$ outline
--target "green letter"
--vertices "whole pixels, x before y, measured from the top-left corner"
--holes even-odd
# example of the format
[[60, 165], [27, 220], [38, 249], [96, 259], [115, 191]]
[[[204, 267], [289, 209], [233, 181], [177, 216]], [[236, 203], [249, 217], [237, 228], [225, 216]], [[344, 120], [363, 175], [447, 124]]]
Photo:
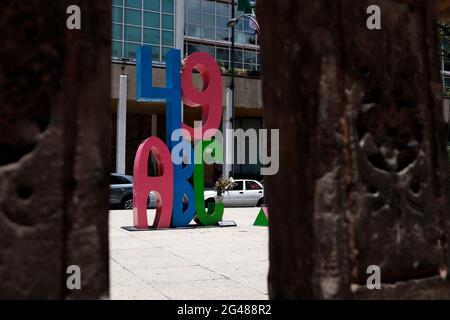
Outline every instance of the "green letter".
[[200, 224], [205, 226], [214, 225], [221, 221], [224, 213], [224, 207], [223, 203], [218, 203], [210, 204], [209, 208], [205, 211], [204, 188], [204, 166], [203, 155], [206, 150], [213, 150], [215, 154], [214, 157], [216, 161], [223, 158], [223, 151], [220, 145], [215, 141], [200, 141], [195, 145], [194, 174], [194, 185], [197, 215], [198, 220]]

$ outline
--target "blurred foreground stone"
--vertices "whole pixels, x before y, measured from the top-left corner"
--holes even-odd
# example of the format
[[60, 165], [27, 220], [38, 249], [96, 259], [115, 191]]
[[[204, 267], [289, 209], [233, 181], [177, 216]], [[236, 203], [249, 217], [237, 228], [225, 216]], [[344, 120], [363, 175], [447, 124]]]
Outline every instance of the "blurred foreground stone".
[[[433, 2], [425, 0], [406, 1], [298, 0], [275, 1], [259, 0], [257, 10], [261, 31], [265, 125], [269, 129], [280, 129], [280, 170], [278, 175], [265, 178], [267, 200], [270, 210], [270, 257], [269, 290], [271, 298], [450, 298], [448, 275], [449, 258], [450, 214], [446, 188], [447, 162], [439, 67], [438, 44]], [[366, 8], [373, 4], [380, 5], [382, 14], [382, 30], [368, 30]], [[368, 290], [366, 269], [373, 264], [381, 267], [382, 290]]]
[[[14, 299], [35, 298], [51, 299], [108, 297], [108, 185], [110, 92], [111, 1], [45, 1], [41, 0], [29, 1], [3, 0], [0, 16], [0, 169], [0, 299], [10, 298]], [[82, 13], [82, 29], [70, 31], [66, 27], [66, 8], [73, 4], [80, 5]], [[82, 290], [68, 291], [66, 285], [66, 267], [77, 264], [81, 269]]]

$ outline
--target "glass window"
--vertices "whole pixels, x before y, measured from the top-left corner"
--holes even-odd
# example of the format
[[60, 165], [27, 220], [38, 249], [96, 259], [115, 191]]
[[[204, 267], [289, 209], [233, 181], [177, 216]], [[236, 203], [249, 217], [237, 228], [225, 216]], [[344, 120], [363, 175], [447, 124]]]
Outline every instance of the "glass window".
[[241, 32], [235, 31], [235, 41], [238, 43], [244, 43], [243, 38], [244, 40], [244, 36], [243, 32]]
[[144, 0], [144, 8], [145, 10], [160, 11], [160, 0]]
[[215, 57], [215, 47], [213, 46], [206, 45], [202, 45], [202, 50], [200, 51], [205, 52], [209, 54], [214, 57]]
[[141, 42], [141, 28], [137, 27], [127, 26], [125, 28], [125, 40], [130, 41], [137, 42]]
[[[235, 27], [236, 31], [241, 30], [242, 30], [243, 26], [243, 20], [246, 20], [244, 19], [239, 19], [238, 22], [237, 22]], [[239, 16], [242, 14], [238, 14], [235, 16]]]
[[208, 26], [215, 26], [215, 16], [210, 14], [202, 14], [202, 24]]
[[215, 5], [214, 1], [208, 0], [203, 0], [202, 3], [202, 11], [204, 12], [213, 13], [214, 15], [215, 11]]
[[244, 43], [246, 44], [250, 44], [255, 45], [256, 43], [255, 35], [253, 34], [245, 33], [244, 36]]
[[447, 89], [447, 91], [450, 87], [450, 77], [446, 76], [444, 76], [444, 85]]
[[206, 39], [215, 39], [215, 29], [212, 27], [203, 27], [203, 38]]
[[162, 3], [162, 11], [165, 13], [169, 13], [173, 14], [174, 12], [174, 0], [163, 0]]
[[249, 32], [253, 32], [253, 30], [250, 26], [250, 21], [252, 20], [248, 19], [245, 19], [243, 24], [244, 26], [244, 31]]
[[138, 8], [140, 9], [142, 5], [142, 1], [140, 0], [125, 0], [125, 6], [127, 7]]
[[172, 31], [162, 31], [162, 45], [167, 46], [174, 46], [174, 32]]
[[112, 56], [116, 58], [122, 58], [122, 42], [120, 41], [113, 41], [112, 44]]
[[144, 25], [145, 27], [149, 27], [160, 28], [160, 14], [158, 13], [148, 12], [144, 12]]
[[201, 38], [202, 34], [202, 30], [200, 25], [195, 25], [189, 24], [187, 27], [187, 35], [194, 37], [196, 37]]
[[216, 40], [227, 41], [229, 41], [230, 40], [229, 31], [228, 29], [221, 29], [217, 28], [216, 31]]
[[196, 45], [190, 44], [187, 46], [187, 50], [188, 54], [191, 54], [195, 52], [199, 52], [201, 51], [201, 47], [200, 45]]
[[112, 27], [112, 38], [116, 40], [122, 40], [122, 37], [123, 25], [119, 24], [113, 24]]
[[187, 4], [189, 10], [197, 11], [201, 11], [201, 0], [185, 0], [188, 2], [188, 6]]
[[[113, 22], [112, 25], [112, 57], [117, 58], [126, 57], [132, 59], [136, 59], [136, 51], [140, 44], [148, 45], [152, 47], [153, 61], [159, 62], [164, 61], [162, 54], [175, 45], [174, 20], [175, 4], [175, 0], [113, 0], [112, 15]], [[202, 21], [198, 21], [200, 27]]]
[[196, 24], [200, 25], [201, 23], [201, 17], [200, 13], [193, 12], [189, 12], [187, 16], [187, 23], [192, 24]]
[[216, 27], [223, 28], [228, 28], [228, 26], [227, 25], [229, 20], [228, 17], [223, 17], [217, 16], [216, 19]]
[[216, 14], [218, 15], [227, 16], [225, 17], [230, 17], [230, 12], [231, 12], [229, 4], [221, 3], [217, 2], [216, 5]]
[[125, 53], [124, 52], [125, 56], [126, 57], [131, 59], [135, 59], [136, 57], [136, 52], [139, 46], [140, 45], [136, 44], [125, 42], [125, 47], [124, 45]]
[[161, 47], [159, 46], [152, 46], [152, 57], [153, 61], [161, 61], [160, 50]]
[[245, 63], [249, 63], [256, 64], [256, 53], [252, 52], [245, 52], [244, 55], [244, 61]]
[[246, 190], [260, 190], [262, 189], [260, 185], [253, 181], [247, 181], [245, 182], [246, 188]]
[[[215, 40], [220, 42], [213, 46], [217, 51], [216, 61], [219, 61], [221, 66], [226, 66], [230, 64], [230, 48], [224, 48], [222, 42], [227, 42], [230, 47], [231, 31], [228, 27], [228, 22], [231, 16], [231, 1], [205, 0], [185, 0], [185, 36], [190, 37], [208, 40]], [[236, 49], [235, 62], [236, 68], [242, 69], [246, 68], [251, 70], [260, 69], [260, 63], [257, 58], [257, 48], [252, 52], [253, 46], [258, 46], [258, 41], [253, 29], [251, 27], [251, 21], [247, 18], [241, 18], [238, 22], [235, 28], [235, 41], [238, 49]], [[252, 46], [248, 54], [244, 56], [243, 44]], [[236, 10], [235, 15], [240, 16], [243, 12]], [[253, 6], [255, 1], [251, 1]], [[200, 41], [199, 45], [203, 44]]]
[[143, 42], [149, 44], [159, 45], [160, 43], [160, 34], [159, 30], [152, 29], [148, 29], [144, 28], [143, 35]]
[[243, 56], [242, 51], [243, 50], [235, 49], [234, 55], [234, 59], [237, 63], [238, 62], [242, 61]]
[[112, 21], [114, 22], [118, 22], [122, 23], [123, 21], [123, 8], [113, 7], [112, 12]]
[[228, 61], [230, 56], [230, 52], [229, 49], [219, 48], [217, 48], [217, 56], [216, 58], [220, 60], [224, 60]]
[[165, 59], [166, 56], [168, 52], [169, 51], [173, 48], [163, 47], [162, 50], [162, 55], [161, 59], [164, 63]]
[[111, 185], [120, 184], [129, 184], [132, 183], [125, 178], [125, 177], [110, 175], [110, 183]]
[[450, 60], [445, 59], [444, 62], [444, 67], [443, 65], [444, 71], [450, 71]]
[[235, 185], [231, 190], [238, 191], [242, 191], [243, 189], [243, 181], [237, 181], [236, 180]]
[[113, 176], [111, 174], [110, 179], [110, 185], [113, 185], [120, 184], [120, 179], [117, 178], [119, 177]]
[[126, 9], [125, 12], [125, 23], [128, 24], [141, 25], [141, 11], [132, 9]]
[[174, 17], [173, 15], [169, 15], [163, 14], [162, 17], [162, 27], [163, 29], [174, 30]]
[[[226, 70], [230, 68], [231, 63], [230, 59], [231, 55], [231, 51], [229, 47], [201, 44], [186, 42], [185, 44], [186, 46], [185, 51], [187, 56], [188, 55], [198, 51], [205, 52], [209, 54], [215, 58], [219, 66], [222, 70]], [[234, 63], [236, 69], [243, 69], [251, 71], [261, 70], [260, 62], [258, 64], [259, 53], [256, 51], [247, 51], [237, 48], [235, 50], [235, 59]]]
[[256, 70], [256, 65], [254, 64], [244, 64], [244, 69], [249, 70]]

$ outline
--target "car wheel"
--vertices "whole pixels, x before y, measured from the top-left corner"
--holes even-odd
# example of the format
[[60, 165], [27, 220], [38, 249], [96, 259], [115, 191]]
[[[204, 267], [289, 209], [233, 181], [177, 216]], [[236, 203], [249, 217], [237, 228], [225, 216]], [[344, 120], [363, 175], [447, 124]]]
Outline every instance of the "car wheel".
[[131, 198], [127, 198], [123, 200], [123, 203], [122, 208], [126, 210], [132, 210], [133, 208], [133, 199]]
[[257, 203], [257, 207], [261, 207], [264, 203], [264, 199], [262, 198], [260, 198]]

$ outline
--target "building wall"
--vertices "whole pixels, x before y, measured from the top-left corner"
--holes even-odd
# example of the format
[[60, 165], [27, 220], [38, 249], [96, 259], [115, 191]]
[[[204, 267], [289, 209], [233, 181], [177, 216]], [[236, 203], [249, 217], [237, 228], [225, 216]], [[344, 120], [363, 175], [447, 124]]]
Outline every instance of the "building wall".
[[[235, 107], [240, 108], [260, 109], [263, 107], [262, 96], [261, 79], [257, 78], [241, 77], [235, 77]], [[112, 63], [111, 92], [112, 99], [118, 99], [119, 91], [119, 79], [121, 74], [127, 75], [128, 79], [128, 100], [136, 100], [136, 66], [131, 64], [126, 64]], [[165, 68], [161, 67], [153, 67], [153, 86], [158, 87], [165, 87]], [[226, 75], [222, 76], [223, 106], [226, 106], [226, 95], [225, 97], [226, 88], [230, 85], [231, 77]], [[198, 74], [194, 74], [194, 83], [199, 87], [201, 83], [201, 79]]]

